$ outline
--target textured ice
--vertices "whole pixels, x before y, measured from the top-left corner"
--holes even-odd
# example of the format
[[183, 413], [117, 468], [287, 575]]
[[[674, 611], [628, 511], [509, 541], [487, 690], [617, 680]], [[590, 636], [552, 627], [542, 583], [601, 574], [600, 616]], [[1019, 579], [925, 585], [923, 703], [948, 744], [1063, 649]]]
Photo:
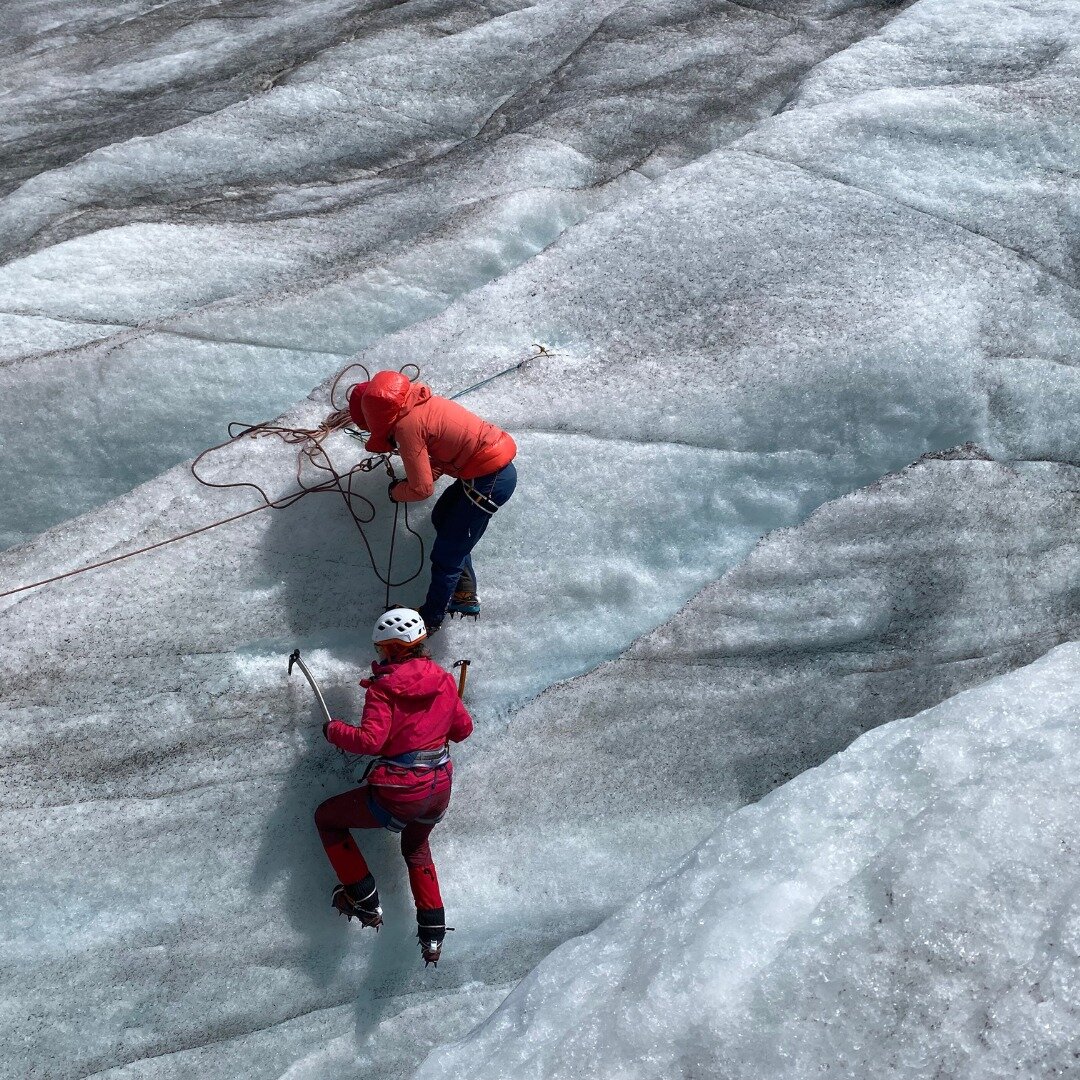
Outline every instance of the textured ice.
[[[31, 417], [46, 394], [54, 420], [48, 440], [32, 425], [4, 430], [3, 454], [18, 462], [33, 454], [33, 473], [6, 473], [0, 496], [7, 509], [0, 543], [11, 544], [131, 487], [207, 444], [228, 419], [273, 416], [354, 352], [387, 333], [443, 310], [454, 298], [514, 268], [584, 216], [743, 133], [773, 111], [814, 63], [882, 25], [895, 11], [887, 2], [771, 4], [761, 11], [700, 0], [678, 5], [412, 3], [358, 10], [328, 21], [329, 4], [190, 3], [119, 22], [113, 5], [64, 10], [64, 32], [54, 28], [50, 6], [20, 5], [5, 25], [22, 51], [10, 78], [40, 127], [27, 134], [12, 113], [15, 176], [29, 159], [57, 166], [28, 177], [0, 203], [0, 310], [11, 335], [0, 348], [0, 390], [14, 415]], [[154, 67], [157, 91], [130, 80], [132, 57], [166, 57], [174, 35], [212, 37], [228, 54], [215, 69]], [[505, 365], [538, 335], [521, 321], [490, 347]], [[101, 119], [102, 101], [131, 105], [96, 129], [81, 122], [88, 110]], [[69, 74], [46, 83], [35, 76], [45, 63]], [[547, 294], [569, 283], [547, 278], [531, 287]], [[195, 409], [185, 407], [192, 386], [207, 384]], [[118, 440], [118, 399], [123, 401], [124, 440]], [[182, 115], [193, 99], [207, 115]], [[442, 346], [415, 358], [429, 365]], [[220, 370], [232, 392], [213, 385]]]
[[[924, 0], [876, 35], [825, 61], [803, 82], [786, 112], [760, 125], [736, 145], [863, 189], [949, 222], [1011, 250], [1075, 287], [1080, 283], [1073, 242], [1080, 203], [1080, 145], [1075, 134], [1080, 105], [1080, 9], [1074, 0], [1039, 0], [1016, 3], [1003, 0]], [[941, 156], [942, 139], [950, 144], [946, 161]]]
[[1080, 470], [1071, 466], [1027, 463], [1008, 467], [982, 459], [971, 449], [925, 461], [821, 508], [797, 528], [771, 533], [742, 563], [689, 602], [674, 619], [640, 638], [623, 655], [585, 676], [551, 689], [516, 714], [514, 739], [492, 745], [476, 767], [507, 789], [529, 789], [531, 810], [556, 833], [585, 817], [598, 828], [593, 857], [606, 847], [613, 862], [628, 835], [639, 848], [658, 843], [662, 820], [674, 845], [680, 828], [698, 828], [824, 760], [870, 727], [920, 710], [968, 686], [1030, 661], [1079, 632], [1080, 541], [1069, 533], [1080, 501]]
[[178, 126], [271, 85], [274, 80], [348, 32], [365, 10], [350, 0], [317, 0], [284, 6], [233, 0], [211, 5], [190, 0], [164, 5], [148, 0], [103, 4], [45, 0], [8, 0], [0, 17], [0, 38], [5, 44], [6, 60], [0, 83], [5, 101], [3, 153], [0, 163], [3, 190], [9, 190], [21, 179], [75, 159], [100, 146]]
[[[522, 487], [483, 541], [484, 620], [435, 639], [441, 660], [471, 655], [478, 734], [460, 752], [458, 796], [435, 844], [455, 931], [439, 971], [418, 971], [404, 879], [390, 843], [372, 845], [389, 924], [374, 941], [349, 933], [327, 910], [330, 875], [310, 824], [313, 807], [357, 773], [322, 742], [307, 686], [287, 684], [284, 656], [300, 644], [340, 714], [355, 708], [369, 625], [384, 599], [341, 507], [322, 496], [0, 604], [6, 670], [0, 697], [0, 983], [0, 1073], [155, 1078], [405, 1076], [434, 1043], [458, 1037], [553, 948], [597, 925], [733, 812], [838, 752], [863, 732], [1026, 662], [1077, 632], [1077, 299], [1067, 264], [1076, 133], [1070, 9], [1061, 5], [768, 3], [759, 10], [702, 1], [674, 5], [409, 3], [350, 10], [328, 43], [326, 4], [20, 5], [24, 107], [41, 127], [12, 159], [36, 163], [0, 205], [9, 261], [1, 268], [4, 542], [15, 542], [151, 477], [214, 438], [226, 417], [320, 419], [327, 385], [299, 400], [356, 349], [371, 367], [418, 361], [437, 390], [454, 391], [505, 368], [541, 340], [555, 351], [464, 399], [519, 437]], [[249, 496], [199, 490], [182, 466], [0, 557], [5, 588], [151, 542], [253, 505]], [[938, 207], [908, 204], [879, 162], [906, 160], [910, 125], [859, 126], [881, 86], [937, 94], [909, 168], [954, 184]], [[289, 457], [267, 442], [237, 446], [213, 470], [289, 487]], [[219, 41], [228, 58], [179, 86], [169, 50], [187, 38]], [[948, 98], [1009, 65], [1002, 27], [1021, 75], [958, 113]], [[1040, 68], [1034, 108], [1032, 41], [1061, 58]], [[805, 155], [820, 152], [843, 164], [841, 182]], [[388, 516], [371, 529], [378, 558], [387, 556]], [[199, 22], [251, 16], [221, 35]], [[79, 118], [108, 114], [122, 127], [92, 129]], [[67, 73], [49, 87], [35, 74], [48, 64]], [[1032, 199], [1012, 198], [1011, 177], [1023, 175]], [[398, 548], [399, 570], [417, 557], [411, 540]], [[205, 90], [198, 119], [178, 117]]]
[[475, 1034], [432, 1056], [416, 1077], [537, 1078], [817, 1077], [828, 1071], [847, 1076], [1045, 1077], [1074, 1075], [1078, 1065], [1076, 1033], [1080, 1024], [1080, 908], [1076, 849], [1080, 818], [1076, 779], [1080, 766], [1080, 646], [1068, 643], [1033, 665], [950, 699], [929, 711], [863, 736], [848, 750], [735, 815], [660, 880], [588, 936], [560, 947], [534, 971]]
[[[549, 693], [501, 721], [492, 705], [558, 674], [558, 661], [547, 671], [504, 662], [569, 607], [565, 574], [550, 580], [552, 614], [515, 608], [512, 555], [539, 525], [500, 521], [486, 542], [493, 616], [476, 632], [455, 627], [439, 654], [473, 654], [480, 732], [460, 753], [459, 797], [436, 843], [455, 922], [452, 957], [432, 979], [418, 973], [407, 933], [407, 897], [389, 845], [373, 847], [392, 924], [374, 943], [356, 942], [325, 913], [327, 877], [310, 825], [311, 808], [349, 776], [317, 736], [317, 719], [304, 686], [286, 687], [283, 654], [294, 640], [306, 645], [336, 712], [348, 706], [364, 626], [377, 607], [344, 524], [331, 514], [298, 510], [259, 531], [255, 519], [231, 539], [209, 533], [195, 547], [78, 580], [62, 593], [31, 595], [2, 616], [8, 639], [33, 626], [9, 661], [5, 691], [5, 966], [21, 993], [10, 1024], [27, 1046], [7, 1067], [44, 1060], [59, 1076], [139, 1059], [141, 1076], [231, 1075], [241, 1054], [251, 1075], [279, 1075], [284, 1044], [315, 1075], [354, 1075], [363, 1062], [381, 1069], [384, 1037], [401, 1071], [443, 1033], [443, 998], [417, 999], [422, 990], [448, 991], [470, 981], [501, 987], [570, 935], [588, 930], [728, 813], [844, 747], [859, 732], [1024, 660], [1076, 631], [1076, 469], [1058, 465], [1005, 466], [973, 457], [931, 460], [823, 508], [798, 528], [769, 536], [746, 562], [617, 662]], [[142, 519], [134, 535], [154, 536], [157, 514], [120, 503], [72, 526], [72, 544]], [[406, 1031], [422, 1030], [410, 1053], [394, 1043], [394, 1015], [412, 1007]], [[193, 497], [170, 484], [149, 487], [176, 513]], [[57, 889], [44, 917], [41, 881]], [[341, 1006], [328, 1028], [321, 1011]]]

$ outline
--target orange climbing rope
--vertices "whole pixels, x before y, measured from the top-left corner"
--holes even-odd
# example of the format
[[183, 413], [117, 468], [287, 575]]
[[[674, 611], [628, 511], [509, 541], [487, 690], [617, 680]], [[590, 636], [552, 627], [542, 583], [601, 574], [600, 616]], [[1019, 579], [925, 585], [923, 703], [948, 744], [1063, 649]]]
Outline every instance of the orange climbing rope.
[[267, 508], [266, 506], [258, 506], [237, 514], [219, 520], [187, 532], [135, 550], [38, 581], [1, 592], [0, 598], [13, 595], [115, 563], [187, 538], [250, 515]]
[[[372, 522], [376, 515], [375, 503], [353, 489], [354, 477], [384, 467], [393, 475], [388, 454], [369, 456], [344, 471], [339, 471], [323, 443], [328, 435], [346, 428], [352, 423], [348, 408], [334, 411], [321, 426], [311, 429], [295, 428], [269, 422], [251, 425], [229, 423], [227, 440], [201, 452], [189, 467], [199, 484], [213, 488], [250, 488], [258, 492], [262, 504], [152, 544], [28, 584], [0, 592], [0, 599], [132, 558], [268, 509], [286, 509], [306, 496], [319, 492], [336, 493], [341, 496], [362, 538], [374, 572], [387, 588], [387, 602], [390, 588], [406, 584], [421, 573], [424, 559], [423, 539], [409, 526], [407, 505], [404, 514], [404, 528], [417, 539], [420, 555], [416, 570], [408, 577], [396, 582], [392, 576], [392, 563], [401, 503], [396, 505], [387, 572], [381, 573], [364, 527]], [[298, 446], [295, 490], [277, 499], [272, 498], [260, 485], [252, 481], [213, 481], [200, 474], [199, 467], [213, 454], [244, 438], [278, 437], [285, 444]], [[337, 375], [330, 389], [331, 406], [335, 406], [338, 387], [349, 372], [358, 369], [368, 374], [362, 364], [352, 364]], [[320, 478], [316, 484], [305, 480], [305, 465], [315, 469]], [[357, 432], [361, 439], [367, 433]]]

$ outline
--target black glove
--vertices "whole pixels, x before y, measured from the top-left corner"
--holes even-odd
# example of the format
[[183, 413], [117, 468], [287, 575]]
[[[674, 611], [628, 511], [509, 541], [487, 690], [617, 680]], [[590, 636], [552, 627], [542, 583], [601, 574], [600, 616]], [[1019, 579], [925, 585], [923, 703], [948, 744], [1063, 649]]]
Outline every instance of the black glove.
[[387, 491], [389, 499], [393, 502], [396, 502], [393, 495], [394, 488], [400, 481], [396, 479], [391, 479], [388, 485]]
[[323, 737], [328, 740], [328, 729], [330, 725], [329, 721], [324, 723], [322, 729]]

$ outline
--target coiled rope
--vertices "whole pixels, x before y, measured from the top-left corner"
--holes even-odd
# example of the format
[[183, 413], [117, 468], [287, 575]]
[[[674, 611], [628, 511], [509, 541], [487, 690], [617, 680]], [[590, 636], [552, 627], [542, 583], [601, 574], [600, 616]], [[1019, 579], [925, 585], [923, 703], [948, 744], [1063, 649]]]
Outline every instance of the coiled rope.
[[[372, 501], [352, 489], [355, 476], [383, 467], [394, 476], [390, 454], [373, 455], [363, 459], [344, 472], [338, 472], [323, 443], [330, 434], [341, 430], [361, 441], [366, 441], [367, 434], [352, 427], [348, 409], [339, 407], [336, 398], [338, 388], [350, 372], [360, 370], [368, 377], [367, 368], [355, 362], [339, 372], [330, 388], [331, 407], [337, 410], [319, 427], [312, 429], [292, 428], [268, 422], [250, 425], [229, 423], [227, 440], [201, 452], [190, 465], [193, 478], [206, 487], [226, 489], [247, 487], [256, 491], [263, 502], [259, 505], [143, 547], [40, 580], [0, 592], [0, 598], [18, 594], [133, 558], [230, 523], [267, 509], [286, 509], [308, 495], [320, 492], [339, 493], [362, 539], [373, 571], [386, 588], [386, 603], [389, 607], [390, 590], [408, 584], [422, 572], [424, 561], [424, 541], [408, 523], [408, 504], [396, 503], [386, 573], [381, 573], [364, 527], [376, 518], [376, 507]], [[258, 483], [245, 480], [222, 482], [209, 480], [199, 475], [198, 468], [207, 457], [244, 438], [278, 438], [285, 444], [299, 446], [295, 475], [297, 489], [277, 499], [272, 499]], [[416, 571], [400, 581], [393, 581], [392, 568], [399, 516], [404, 505], [404, 528], [417, 539], [420, 555]], [[508, 367], [453, 394], [450, 400], [456, 400], [484, 385], [522, 368], [540, 356], [552, 356], [551, 352], [541, 344], [533, 344], [534, 352]], [[323, 478], [313, 484], [304, 480], [305, 464]], [[411, 363], [401, 369], [402, 373], [413, 367], [419, 378], [420, 368]], [[362, 505], [362, 512], [358, 512], [357, 501]]]
[[[373, 522], [377, 515], [375, 504], [353, 488], [354, 478], [383, 466], [391, 478], [395, 477], [389, 454], [372, 455], [360, 461], [344, 472], [338, 470], [324, 444], [325, 438], [333, 432], [347, 429], [353, 434], [349, 409], [339, 408], [317, 429], [294, 428], [267, 422], [253, 425], [229, 424], [227, 440], [205, 450], [196, 457], [190, 467], [192, 474], [199, 483], [212, 488], [252, 488], [263, 501], [258, 509], [285, 509], [311, 494], [322, 492], [339, 494], [362, 540], [373, 572], [386, 587], [385, 604], [389, 606], [390, 591], [414, 580], [423, 570], [425, 550], [423, 539], [409, 524], [407, 504], [395, 503], [388, 563], [385, 575], [380, 569], [365, 527]], [[273, 500], [260, 485], [250, 480], [212, 481], [201, 475], [198, 468], [206, 458], [244, 438], [276, 438], [285, 444], [299, 446], [295, 472], [296, 489], [282, 497]], [[419, 548], [417, 567], [413, 573], [399, 580], [393, 580], [392, 566], [399, 519], [404, 504], [404, 529], [415, 537]], [[337, 407], [337, 388], [351, 371], [360, 370], [368, 380], [370, 376], [363, 364], [352, 364], [341, 371], [330, 386], [331, 407]], [[319, 480], [315, 484], [305, 481], [305, 469], [313, 470]], [[366, 441], [369, 433], [357, 431], [356, 436]], [[402, 372], [415, 367], [417, 378], [420, 372], [416, 365], [406, 365]]]

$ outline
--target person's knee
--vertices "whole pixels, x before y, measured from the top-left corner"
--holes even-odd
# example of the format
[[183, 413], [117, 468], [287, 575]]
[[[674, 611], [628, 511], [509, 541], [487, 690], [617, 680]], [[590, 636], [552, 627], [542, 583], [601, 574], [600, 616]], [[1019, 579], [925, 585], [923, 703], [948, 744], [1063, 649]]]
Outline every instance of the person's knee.
[[431, 560], [432, 572], [435, 575], [455, 579], [459, 575], [464, 564], [464, 559], [460, 561], [442, 558], [438, 559], [433, 555]]
[[419, 844], [406, 842], [403, 838], [401, 846], [402, 856], [409, 867], [418, 869], [433, 864], [429, 843], [425, 840]]
[[451, 577], [459, 573], [470, 550], [468, 546], [457, 543], [451, 543], [445, 538], [437, 537], [431, 549], [430, 560], [433, 574]]
[[410, 870], [422, 870], [426, 868], [434, 868], [434, 862], [429, 849], [426, 846], [422, 852], [414, 852], [407, 854], [403, 853], [404, 858], [407, 865]]
[[327, 800], [320, 804], [315, 810], [314, 817], [316, 827], [320, 830], [333, 827], [332, 814], [330, 808], [331, 800]]

